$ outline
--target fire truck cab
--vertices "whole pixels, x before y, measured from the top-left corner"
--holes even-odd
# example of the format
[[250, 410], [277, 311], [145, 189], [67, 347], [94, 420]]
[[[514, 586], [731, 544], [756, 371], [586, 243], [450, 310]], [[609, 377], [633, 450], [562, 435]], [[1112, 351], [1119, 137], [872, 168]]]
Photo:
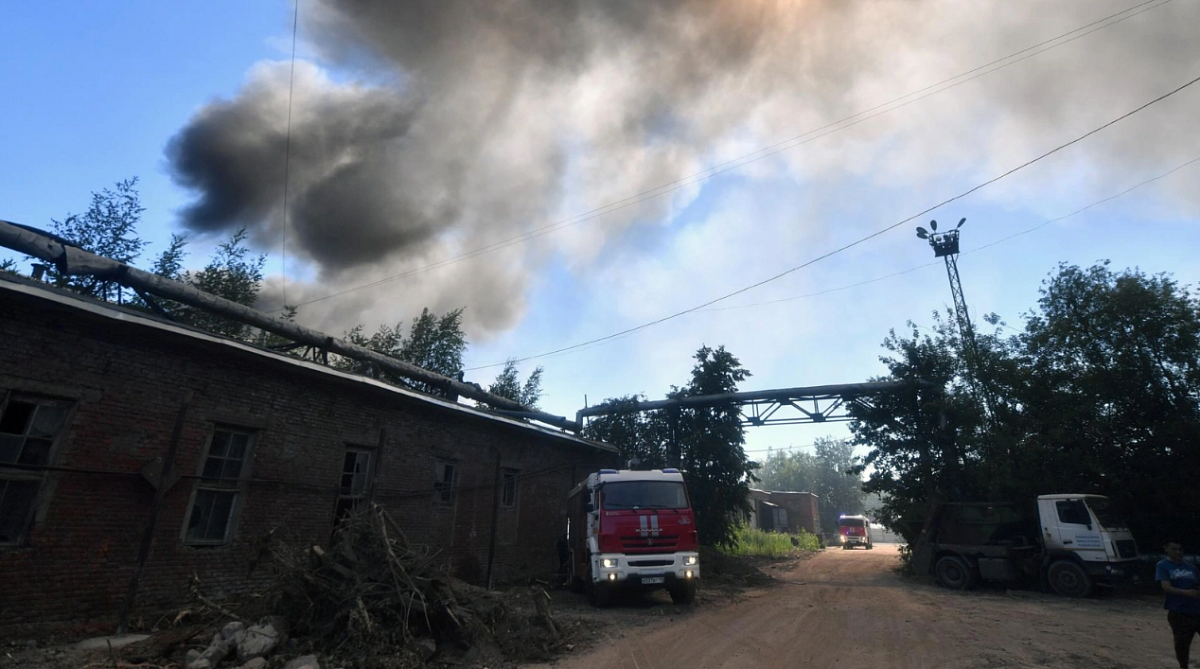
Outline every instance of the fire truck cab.
[[873, 544], [870, 534], [870, 523], [868, 519], [860, 515], [851, 516], [841, 515], [838, 520], [839, 540], [843, 549], [850, 549], [858, 544], [869, 550], [873, 548]]
[[569, 576], [574, 587], [586, 589], [593, 605], [606, 606], [617, 588], [653, 589], [666, 587], [675, 603], [690, 603], [694, 598], [700, 571], [697, 535], [694, 516], [682, 474], [676, 468], [650, 471], [604, 469], [590, 475], [571, 491], [568, 498], [567, 542], [569, 554]]

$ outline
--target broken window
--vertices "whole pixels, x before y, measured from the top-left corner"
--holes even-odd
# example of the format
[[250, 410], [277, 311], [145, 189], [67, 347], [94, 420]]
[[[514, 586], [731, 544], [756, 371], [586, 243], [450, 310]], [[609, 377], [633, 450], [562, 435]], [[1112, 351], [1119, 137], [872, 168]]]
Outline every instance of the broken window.
[[789, 527], [788, 522], [787, 509], [780, 507], [774, 509], [775, 518], [774, 519], [774, 526], [777, 531], [786, 531]]
[[208, 451], [205, 457], [194, 499], [189, 512], [185, 541], [192, 544], [224, 544], [231, 534], [232, 520], [241, 490], [241, 481], [246, 464], [249, 460], [253, 433], [225, 428], [216, 428], [213, 432]]
[[435, 474], [434, 491], [435, 489], [434, 501], [439, 504], [452, 506], [455, 502], [456, 464], [445, 461], [439, 461], [436, 465], [435, 470]]
[[63, 427], [70, 404], [62, 401], [13, 395], [0, 409], [0, 545], [14, 545], [22, 542], [31, 522], [37, 496], [46, 475], [46, 466], [50, 464], [51, 450]]
[[504, 507], [515, 507], [517, 500], [519, 470], [505, 467], [502, 472], [501, 505]]
[[344, 456], [340, 481], [340, 490], [335, 515], [335, 521], [340, 521], [357, 510], [369, 491], [373, 454], [370, 449], [352, 447], [347, 449]]

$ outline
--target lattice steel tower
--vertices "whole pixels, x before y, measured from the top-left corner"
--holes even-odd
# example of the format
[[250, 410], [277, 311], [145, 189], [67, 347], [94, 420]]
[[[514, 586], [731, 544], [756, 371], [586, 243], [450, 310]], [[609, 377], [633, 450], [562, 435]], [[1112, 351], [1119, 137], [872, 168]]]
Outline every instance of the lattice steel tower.
[[917, 226], [917, 236], [922, 239], [926, 239], [935, 252], [935, 256], [944, 259], [954, 304], [955, 317], [968, 359], [969, 379], [971, 386], [984, 403], [988, 413], [992, 415], [993, 401], [981, 376], [981, 361], [974, 331], [969, 315], [957, 266], [957, 259], [959, 252], [959, 230], [967, 220], [963, 217], [954, 229], [938, 233], [936, 220], [930, 220], [930, 230]]

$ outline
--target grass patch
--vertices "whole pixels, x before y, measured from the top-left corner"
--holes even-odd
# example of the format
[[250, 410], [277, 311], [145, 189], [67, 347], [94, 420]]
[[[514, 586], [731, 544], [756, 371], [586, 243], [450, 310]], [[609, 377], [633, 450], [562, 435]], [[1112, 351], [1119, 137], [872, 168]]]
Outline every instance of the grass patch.
[[819, 540], [816, 535], [803, 531], [795, 535], [769, 532], [740, 525], [735, 531], [737, 545], [732, 548], [721, 548], [722, 553], [733, 556], [784, 557], [800, 552], [820, 550]]

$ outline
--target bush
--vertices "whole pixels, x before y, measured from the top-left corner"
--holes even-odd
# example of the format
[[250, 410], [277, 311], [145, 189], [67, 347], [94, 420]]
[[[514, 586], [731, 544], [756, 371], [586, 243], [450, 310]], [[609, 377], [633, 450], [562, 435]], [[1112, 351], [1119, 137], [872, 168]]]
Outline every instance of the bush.
[[741, 556], [774, 557], [785, 557], [799, 552], [820, 550], [820, 542], [816, 535], [801, 530], [799, 534], [794, 535], [765, 531], [740, 525], [734, 532], [736, 542], [735, 546], [721, 549], [726, 555]]

